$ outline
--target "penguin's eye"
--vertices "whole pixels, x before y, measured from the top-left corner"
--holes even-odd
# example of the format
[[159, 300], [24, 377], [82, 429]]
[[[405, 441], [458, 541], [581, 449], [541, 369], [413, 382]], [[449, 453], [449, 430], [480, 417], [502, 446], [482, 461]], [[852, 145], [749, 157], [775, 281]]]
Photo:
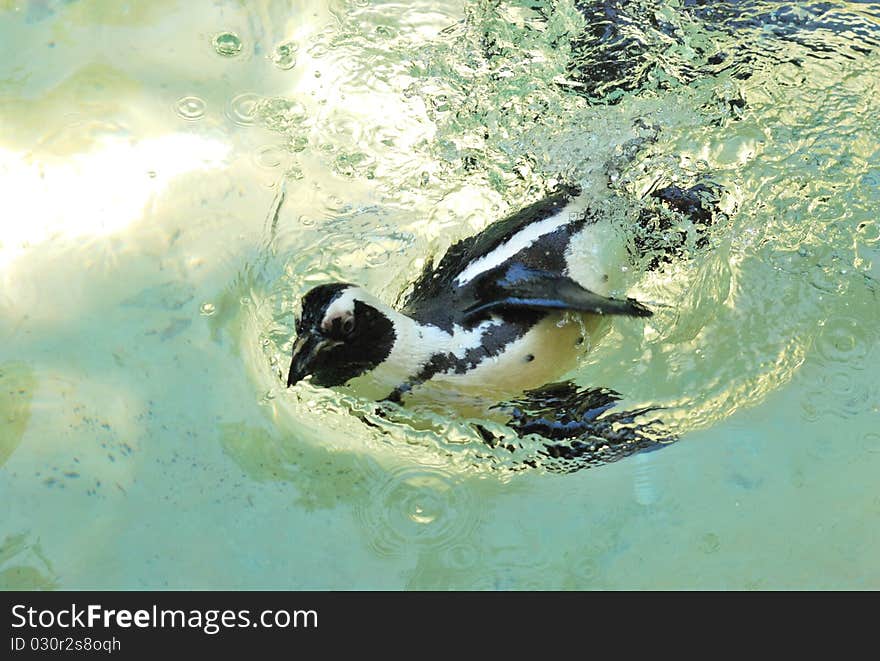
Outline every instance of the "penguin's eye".
[[355, 321], [354, 317], [346, 317], [343, 321], [341, 327], [343, 333], [347, 336], [351, 335], [354, 330], [355, 326]]

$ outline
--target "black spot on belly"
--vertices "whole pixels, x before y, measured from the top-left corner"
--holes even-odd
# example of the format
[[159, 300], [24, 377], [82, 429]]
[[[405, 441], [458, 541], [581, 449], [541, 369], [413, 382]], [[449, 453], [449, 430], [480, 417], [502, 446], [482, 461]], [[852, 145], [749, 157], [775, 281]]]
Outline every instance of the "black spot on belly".
[[578, 346], [583, 344], [585, 338], [582, 336], [579, 336], [575, 342], [575, 345]]
[[535, 356], [533, 354], [529, 354], [525, 356], [525, 362], [530, 362], [534, 360]]

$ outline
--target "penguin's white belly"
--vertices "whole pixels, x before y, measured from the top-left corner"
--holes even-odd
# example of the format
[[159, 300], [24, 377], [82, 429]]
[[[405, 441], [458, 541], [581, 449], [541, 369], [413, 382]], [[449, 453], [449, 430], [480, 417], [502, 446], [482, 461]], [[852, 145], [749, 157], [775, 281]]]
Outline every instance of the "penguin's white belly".
[[539, 387], [556, 380], [576, 366], [578, 358], [598, 337], [607, 327], [604, 319], [595, 315], [572, 315], [552, 314], [532, 328], [522, 337], [511, 343], [498, 355], [486, 358], [472, 369], [460, 373], [452, 369], [435, 375], [428, 381], [415, 387], [404, 399], [407, 404], [440, 403], [462, 409], [484, 408], [521, 395], [523, 391]]

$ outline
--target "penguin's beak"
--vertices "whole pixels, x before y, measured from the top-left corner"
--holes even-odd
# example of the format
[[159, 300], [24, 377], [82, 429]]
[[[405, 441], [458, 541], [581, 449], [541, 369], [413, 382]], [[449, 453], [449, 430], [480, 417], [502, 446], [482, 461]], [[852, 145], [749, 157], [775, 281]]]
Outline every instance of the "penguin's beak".
[[316, 358], [322, 350], [334, 346], [339, 343], [312, 332], [308, 332], [299, 336], [293, 346], [292, 359], [287, 381], [287, 387], [291, 387], [312, 373], [312, 367]]

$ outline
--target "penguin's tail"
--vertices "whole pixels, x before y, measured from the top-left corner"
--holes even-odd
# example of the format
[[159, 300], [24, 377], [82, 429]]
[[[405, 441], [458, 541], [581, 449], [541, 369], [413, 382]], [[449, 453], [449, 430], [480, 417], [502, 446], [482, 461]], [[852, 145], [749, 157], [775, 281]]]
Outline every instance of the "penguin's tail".
[[[581, 388], [568, 380], [525, 392], [521, 398], [495, 406], [510, 416], [507, 426], [515, 431], [518, 436], [537, 435], [543, 444], [536, 462], [555, 472], [571, 472], [615, 461], [634, 454], [658, 449], [675, 441], [677, 437], [665, 429], [661, 420], [649, 415], [659, 407], [644, 407], [628, 410], [617, 410], [617, 404], [622, 396], [613, 390], [605, 388]], [[486, 429], [478, 429], [485, 441], [492, 444]]]

